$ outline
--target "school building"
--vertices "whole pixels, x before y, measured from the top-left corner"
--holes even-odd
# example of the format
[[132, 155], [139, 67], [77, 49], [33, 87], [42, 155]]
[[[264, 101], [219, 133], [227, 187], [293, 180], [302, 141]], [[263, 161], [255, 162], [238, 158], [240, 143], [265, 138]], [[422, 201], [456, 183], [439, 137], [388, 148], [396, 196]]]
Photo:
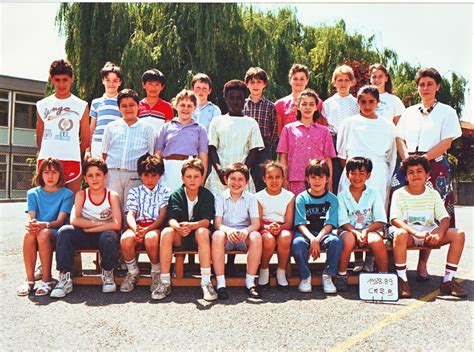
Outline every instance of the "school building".
[[34, 162], [37, 152], [35, 136], [36, 132], [36, 102], [43, 98], [47, 82], [0, 75], [0, 200], [25, 199], [27, 190], [32, 187], [32, 177], [35, 169]]

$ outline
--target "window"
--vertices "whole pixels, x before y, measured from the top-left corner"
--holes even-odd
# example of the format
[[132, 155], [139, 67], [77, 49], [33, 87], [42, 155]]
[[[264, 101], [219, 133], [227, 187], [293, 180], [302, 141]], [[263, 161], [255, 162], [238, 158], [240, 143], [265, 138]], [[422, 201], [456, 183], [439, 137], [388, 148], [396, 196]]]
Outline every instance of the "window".
[[6, 91], [0, 91], [0, 126], [8, 126], [8, 113], [9, 107], [8, 96], [8, 92]]
[[19, 128], [36, 129], [36, 102], [42, 99], [42, 97], [35, 95], [19, 94], [15, 94], [15, 109], [14, 107], [15, 115], [15, 120], [14, 127]]

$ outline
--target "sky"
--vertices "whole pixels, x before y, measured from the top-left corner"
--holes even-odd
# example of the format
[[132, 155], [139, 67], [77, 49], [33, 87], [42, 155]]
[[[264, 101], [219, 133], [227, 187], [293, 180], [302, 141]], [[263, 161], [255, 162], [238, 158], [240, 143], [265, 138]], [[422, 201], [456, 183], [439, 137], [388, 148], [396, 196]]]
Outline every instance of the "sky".
[[[298, 19], [304, 24], [309, 25], [334, 24], [341, 19], [345, 20], [347, 30], [351, 33], [358, 32], [366, 36], [375, 35], [377, 46], [381, 49], [386, 47], [396, 51], [400, 61], [405, 61], [422, 66], [431, 66], [437, 68], [443, 76], [449, 76], [452, 71], [464, 76], [469, 81], [468, 86], [472, 94], [466, 94], [466, 104], [461, 118], [474, 122], [472, 114], [473, 61], [474, 53], [473, 43], [474, 37], [472, 22], [474, 11], [473, 4], [393, 3], [376, 4], [372, 3], [263, 3], [259, 3], [256, 7], [266, 11], [290, 5], [296, 9]], [[1, 3], [0, 8], [0, 36], [1, 40], [0, 63], [0, 74], [39, 80], [46, 80], [48, 67], [54, 59], [65, 57], [64, 40], [59, 34], [54, 20], [58, 7], [58, 3]]]

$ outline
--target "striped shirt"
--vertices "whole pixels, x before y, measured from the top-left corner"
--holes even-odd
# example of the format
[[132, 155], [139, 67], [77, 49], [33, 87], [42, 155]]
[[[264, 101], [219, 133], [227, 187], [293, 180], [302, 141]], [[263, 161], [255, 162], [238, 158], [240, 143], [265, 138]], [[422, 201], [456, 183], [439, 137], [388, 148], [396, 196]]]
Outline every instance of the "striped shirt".
[[120, 119], [108, 124], [105, 130], [102, 147], [102, 153], [107, 154], [106, 162], [110, 169], [115, 169], [133, 171], [137, 170], [137, 161], [139, 157], [147, 153], [154, 154], [155, 136], [153, 128], [140, 120], [130, 126], [126, 124], [124, 120]]
[[158, 100], [153, 106], [150, 106], [145, 98], [141, 100], [139, 104], [139, 108], [138, 117], [147, 123], [151, 125], [154, 129], [156, 134], [158, 134], [160, 128], [164, 123], [173, 119], [174, 113], [173, 109], [170, 103], [167, 102], [160, 98]]
[[245, 107], [243, 111], [244, 115], [252, 117], [256, 120], [259, 126], [262, 137], [265, 141], [269, 142], [272, 148], [276, 147], [278, 142], [277, 117], [277, 112], [274, 103], [263, 96], [258, 102], [254, 102], [249, 98], [246, 99]]
[[225, 189], [215, 200], [215, 204], [216, 216], [222, 217], [222, 225], [230, 227], [240, 230], [246, 228], [251, 224], [251, 218], [259, 218], [258, 202], [256, 196], [247, 191], [243, 191], [241, 197], [236, 200], [232, 199], [229, 189]]
[[214, 117], [222, 115], [220, 108], [216, 105], [210, 102], [208, 102], [201, 106], [197, 106], [193, 114], [193, 119], [203, 126], [206, 130], [207, 134], [209, 131], [209, 127], [211, 122]]
[[92, 141], [101, 143], [103, 139], [103, 136], [105, 128], [109, 123], [121, 118], [122, 117], [117, 104], [117, 97], [108, 97], [104, 94], [102, 97], [93, 99], [91, 104], [90, 115], [91, 119], [96, 119], [96, 126], [92, 137]]
[[407, 225], [412, 226], [418, 225], [428, 230], [430, 230], [437, 227], [435, 220], [440, 221], [449, 216], [445, 208], [442, 200], [438, 192], [427, 186], [426, 185], [424, 193], [417, 195], [413, 195], [407, 192], [404, 187], [397, 190], [393, 193], [390, 214], [390, 220], [397, 218], [403, 220]]
[[151, 190], [147, 187], [143, 185], [138, 186], [131, 189], [128, 194], [126, 204], [126, 212], [135, 211], [135, 220], [141, 222], [154, 221], [158, 219], [161, 208], [162, 208], [168, 205], [169, 198], [171, 194], [171, 189], [157, 183], [157, 185]]

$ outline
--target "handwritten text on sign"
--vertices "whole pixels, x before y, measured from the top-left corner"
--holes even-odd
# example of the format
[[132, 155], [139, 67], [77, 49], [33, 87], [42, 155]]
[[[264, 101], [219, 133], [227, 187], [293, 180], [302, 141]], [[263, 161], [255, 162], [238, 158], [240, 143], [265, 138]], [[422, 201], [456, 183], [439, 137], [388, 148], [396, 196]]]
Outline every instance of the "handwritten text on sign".
[[398, 301], [398, 279], [396, 274], [382, 273], [361, 273], [359, 276], [359, 296], [361, 300], [376, 301]]

